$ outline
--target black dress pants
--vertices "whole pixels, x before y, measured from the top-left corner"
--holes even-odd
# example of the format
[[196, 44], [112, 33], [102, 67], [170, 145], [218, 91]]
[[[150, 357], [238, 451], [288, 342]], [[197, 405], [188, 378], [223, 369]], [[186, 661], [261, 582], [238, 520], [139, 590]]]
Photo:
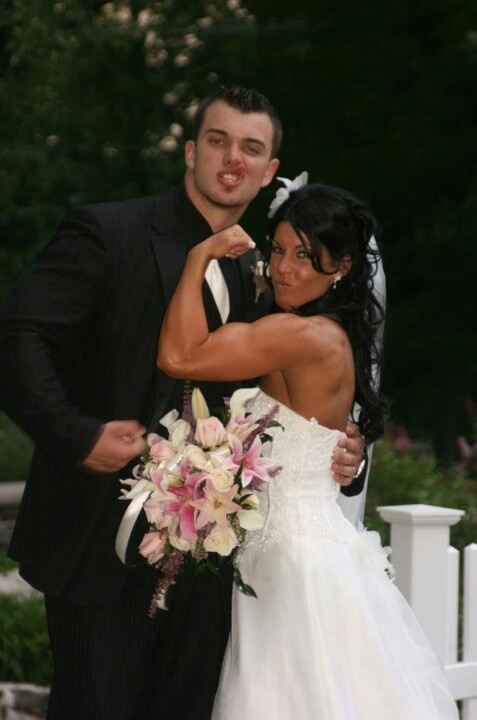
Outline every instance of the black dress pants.
[[161, 720], [174, 717], [184, 720], [209, 720], [211, 713], [230, 627], [232, 576], [232, 567], [228, 564], [222, 567], [218, 577], [207, 570], [195, 577], [180, 576], [171, 596], [169, 611], [158, 610], [154, 618], [148, 618], [148, 609], [158, 575], [151, 567], [141, 566], [131, 570], [118, 598], [113, 604], [103, 607], [84, 607], [51, 597], [45, 598], [54, 670], [47, 720]]

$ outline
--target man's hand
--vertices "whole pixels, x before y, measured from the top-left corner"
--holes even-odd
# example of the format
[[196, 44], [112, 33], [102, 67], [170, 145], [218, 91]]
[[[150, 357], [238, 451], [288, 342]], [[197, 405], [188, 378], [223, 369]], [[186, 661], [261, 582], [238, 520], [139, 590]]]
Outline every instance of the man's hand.
[[101, 433], [91, 452], [82, 464], [91, 471], [101, 473], [107, 473], [119, 470], [125, 466], [134, 458], [141, 455], [146, 448], [146, 444], [142, 436], [147, 430], [136, 421], [130, 420], [123, 421], [112, 421], [103, 425]]
[[332, 454], [332, 461], [331, 468], [335, 481], [342, 485], [349, 485], [355, 477], [363, 458], [364, 446], [364, 441], [357, 426], [352, 423], [348, 423], [345, 429], [347, 437], [338, 441], [338, 447]]

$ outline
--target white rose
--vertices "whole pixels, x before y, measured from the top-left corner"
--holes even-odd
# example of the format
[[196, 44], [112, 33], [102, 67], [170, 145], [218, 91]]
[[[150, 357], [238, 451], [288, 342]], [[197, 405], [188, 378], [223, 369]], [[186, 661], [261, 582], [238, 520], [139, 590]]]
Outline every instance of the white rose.
[[171, 535], [169, 535], [169, 541], [172, 546], [181, 551], [185, 551], [186, 552], [192, 549], [193, 545], [186, 540], [182, 537]]
[[223, 556], [227, 556], [231, 554], [232, 550], [238, 545], [238, 540], [233, 530], [230, 526], [224, 529], [217, 525], [215, 525], [207, 537], [204, 542], [204, 549], [208, 552], [215, 552]]
[[234, 475], [229, 471], [223, 469], [215, 468], [209, 471], [208, 477], [212, 482], [216, 490], [220, 492], [227, 492], [234, 483]]
[[209, 462], [208, 456], [202, 449], [197, 446], [193, 445], [187, 445], [184, 451], [184, 454], [194, 467], [201, 469], [205, 467]]

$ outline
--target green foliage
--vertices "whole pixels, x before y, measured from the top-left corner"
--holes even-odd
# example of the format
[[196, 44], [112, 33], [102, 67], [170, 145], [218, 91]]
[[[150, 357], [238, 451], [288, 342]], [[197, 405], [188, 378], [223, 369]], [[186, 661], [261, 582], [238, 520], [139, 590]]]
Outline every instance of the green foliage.
[[366, 507], [365, 526], [380, 531], [384, 543], [389, 543], [389, 525], [381, 520], [375, 508], [381, 506], [411, 504], [427, 504], [464, 510], [466, 516], [451, 530], [451, 543], [460, 550], [466, 545], [477, 540], [477, 508], [475, 486], [477, 481], [467, 478], [456, 469], [443, 471], [439, 469], [434, 455], [414, 452], [402, 452], [395, 449], [387, 436], [375, 443], [368, 489]]
[[6, 415], [0, 413], [0, 482], [26, 481], [31, 460], [33, 449], [32, 443], [9, 419]]
[[[281, 115], [285, 130], [280, 173], [290, 177], [307, 168], [311, 179], [346, 187], [370, 203], [379, 220], [389, 295], [383, 385], [392, 405], [394, 421], [404, 422], [412, 435], [431, 436], [440, 459], [449, 466], [456, 458], [455, 436], [469, 433], [468, 400], [477, 394], [477, 338], [473, 326], [477, 182], [477, 4], [472, 0], [443, 0], [439, 3], [377, 3], [373, 0], [321, 2], [270, 0], [114, 0], [110, 2], [53, 2], [8, 0], [0, 10], [0, 184], [2, 191], [0, 270], [0, 297], [36, 251], [48, 239], [63, 213], [73, 205], [158, 193], [180, 179], [183, 172], [182, 148], [189, 117], [198, 100], [224, 84], [252, 85], [269, 96]], [[266, 207], [276, 186], [266, 189], [246, 213], [244, 225], [264, 248]]]
[[14, 561], [7, 557], [5, 553], [0, 550], [0, 573], [5, 573], [17, 568], [18, 564]]
[[263, 73], [257, 76], [257, 67], [245, 66], [246, 82], [258, 85], [273, 98], [284, 121], [285, 137], [280, 174], [292, 177], [307, 168], [312, 179], [348, 188], [370, 203], [377, 217], [387, 279], [388, 295], [383, 386], [392, 403], [394, 421], [404, 422], [412, 435], [431, 436], [440, 459], [449, 466], [457, 459], [455, 437], [469, 432], [468, 401], [477, 396], [477, 335], [473, 332], [475, 303], [474, 276], [477, 258], [475, 201], [477, 193], [477, 96], [474, 89], [477, 66], [477, 5], [473, 0], [411, 3], [387, 3], [385, 8], [372, 0], [311, 3], [299, 0], [292, 4], [271, 0], [248, 0], [247, 5], [256, 15]]
[[27, 682], [44, 686], [51, 684], [52, 668], [49, 653], [49, 643], [47, 633], [44, 603], [42, 599], [19, 599], [4, 595], [0, 600], [0, 680], [5, 681]]
[[[181, 179], [184, 168], [181, 148], [190, 114], [198, 100], [219, 87], [218, 71], [223, 60], [225, 44], [232, 53], [240, 44], [240, 28], [248, 25], [251, 17], [242, 8], [239, 13], [225, 0], [196, 0], [192, 2], [132, 2], [86, 3], [79, 1], [45, 3], [35, 0], [26, 3], [13, 0], [0, 9], [0, 136], [0, 184], [3, 193], [0, 232], [5, 250], [0, 256], [0, 294], [5, 291], [31, 253], [48, 239], [60, 218], [70, 206], [157, 193]], [[21, 262], [12, 262], [7, 250]]]

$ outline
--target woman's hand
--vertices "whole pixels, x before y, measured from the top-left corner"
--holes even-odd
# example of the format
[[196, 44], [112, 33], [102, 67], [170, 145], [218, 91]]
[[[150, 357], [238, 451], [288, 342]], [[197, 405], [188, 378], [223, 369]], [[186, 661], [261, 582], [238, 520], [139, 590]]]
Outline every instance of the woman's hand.
[[190, 253], [198, 252], [206, 252], [209, 260], [216, 259], [220, 259], [224, 257], [235, 259], [239, 257], [255, 247], [255, 243], [240, 225], [236, 224], [226, 228], [214, 234], [198, 245]]

